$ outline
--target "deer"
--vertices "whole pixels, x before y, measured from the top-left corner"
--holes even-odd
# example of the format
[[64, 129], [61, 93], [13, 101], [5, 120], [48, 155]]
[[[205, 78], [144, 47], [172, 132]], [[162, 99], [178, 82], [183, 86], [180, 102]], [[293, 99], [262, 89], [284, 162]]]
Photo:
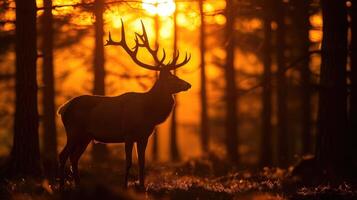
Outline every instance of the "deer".
[[[124, 24], [121, 19], [121, 41], [113, 41], [109, 31], [109, 38], [106, 42], [105, 46], [121, 46], [136, 64], [141, 67], [158, 73], [158, 77], [152, 87], [146, 92], [130, 92], [115, 96], [82, 95], [73, 98], [59, 107], [58, 111], [64, 126], [67, 138], [67, 143], [59, 155], [59, 169], [60, 183], [61, 189], [64, 185], [64, 170], [66, 162], [69, 158], [71, 165], [74, 181], [76, 186], [80, 184], [80, 179], [78, 169], [78, 163], [81, 156], [91, 141], [95, 141], [103, 143], [125, 143], [125, 170], [124, 187], [128, 188], [128, 179], [129, 171], [132, 165], [132, 151], [134, 143], [136, 143], [139, 168], [139, 187], [144, 188], [145, 178], [145, 152], [149, 138], [157, 125], [164, 122], [169, 115], [174, 106], [174, 94], [190, 89], [191, 85], [187, 82], [179, 78], [170, 71], [172, 71], [187, 64], [191, 58], [191, 54], [179, 62], [180, 53], [177, 51], [171, 60], [165, 63], [166, 54], [164, 48], [162, 58], [158, 56], [158, 47], [154, 49], [150, 47], [148, 38], [144, 24], [141, 20], [142, 34], [135, 32], [135, 46], [131, 49], [126, 42]], [[137, 58], [137, 53], [140, 48], [144, 48], [148, 51], [156, 64], [147, 64]]]

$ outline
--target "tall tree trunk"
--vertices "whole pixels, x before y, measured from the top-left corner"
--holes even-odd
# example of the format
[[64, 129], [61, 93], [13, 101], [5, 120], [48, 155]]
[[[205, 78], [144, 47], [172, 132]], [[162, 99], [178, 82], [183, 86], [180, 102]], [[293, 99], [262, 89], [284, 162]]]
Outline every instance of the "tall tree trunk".
[[[175, 101], [175, 105], [172, 111], [171, 119], [171, 123], [170, 132], [171, 132], [170, 137], [170, 149], [171, 159], [174, 161], [176, 161], [180, 159], [180, 157], [177, 145], [177, 126], [176, 111], [178, 104], [178, 100], [176, 95]], [[175, 56], [177, 52], [176, 53], [177, 47], [177, 11], [175, 10], [173, 15], [174, 33], [174, 39], [173, 50], [174, 48], [173, 56]], [[174, 70], [174, 74], [176, 74], [176, 70]]]
[[[307, 154], [312, 153], [312, 146], [311, 139], [312, 141], [311, 128], [311, 81], [309, 63], [310, 65], [310, 55], [307, 60], [306, 58], [302, 63], [301, 72], [300, 70], [302, 84], [301, 88], [302, 98], [302, 134], [303, 154]], [[301, 19], [300, 16], [297, 26], [300, 31], [299, 35], [301, 36], [301, 56], [309, 55], [309, 48], [310, 44], [309, 35], [309, 29], [310, 25], [309, 20], [310, 16], [309, 13], [309, 9], [310, 1], [304, 0], [306, 1], [298, 1], [298, 10], [301, 14]]]
[[326, 169], [328, 175], [333, 175], [346, 160], [345, 152], [347, 124], [347, 104], [346, 75], [347, 51], [347, 14], [345, 1], [335, 0], [321, 0], [323, 19], [322, 61], [321, 65], [320, 78], [319, 107], [318, 114], [318, 134], [316, 158], [322, 169]]
[[285, 42], [286, 36], [285, 29], [286, 31], [285, 20], [285, 8], [282, 0], [274, 0], [273, 3], [274, 6], [275, 20], [277, 24], [276, 35], [276, 49], [277, 71], [277, 104], [278, 111], [277, 115], [278, 121], [278, 161], [280, 166], [285, 166], [288, 164], [290, 152], [287, 133], [287, 83], [285, 73], [285, 57], [284, 53], [286, 48]]
[[200, 77], [201, 89], [200, 93], [201, 101], [201, 128], [200, 132], [201, 138], [201, 148], [202, 152], [208, 152], [209, 149], [208, 144], [209, 131], [208, 126], [208, 122], [207, 101], [206, 80], [206, 75], [205, 54], [206, 50], [205, 43], [205, 21], [203, 7], [203, 0], [199, 0], [200, 20], [201, 20], [200, 33], [200, 58], [201, 66]]
[[[158, 127], [156, 127], [153, 134], [153, 146], [152, 150], [153, 160], [156, 161], [158, 160], [158, 147], [159, 149], [158, 140]], [[156, 50], [159, 46], [159, 33], [160, 29], [159, 24], [159, 16], [157, 13], [154, 18], [154, 22], [155, 38], [155, 48]], [[158, 6], [159, 5], [155, 5], [156, 9]], [[155, 71], [157, 77], [158, 79], [158, 75]]]
[[350, 108], [350, 119], [349, 136], [348, 141], [350, 141], [349, 148], [350, 146], [349, 153], [349, 159], [347, 160], [352, 160], [354, 161], [354, 165], [356, 168], [357, 162], [357, 158], [355, 152], [357, 152], [357, 136], [356, 132], [357, 128], [357, 2], [355, 1], [350, 11], [352, 20], [351, 23], [351, 34], [352, 32], [350, 49], [351, 69], [351, 85]]
[[[95, 0], [94, 4], [95, 24], [94, 22], [95, 32], [95, 38], [94, 61], [94, 83], [93, 94], [98, 95], [105, 95], [105, 70], [104, 65], [105, 61], [104, 56], [104, 50], [103, 37], [104, 33], [103, 28], [103, 20], [104, 4], [104, 0]], [[108, 154], [108, 150], [104, 144], [97, 144], [93, 143], [92, 157], [94, 161], [101, 161], [106, 160]]]
[[36, 43], [37, 39], [36, 22], [36, 4], [35, 0], [16, 0], [16, 23], [16, 39], [16, 77], [16, 98], [15, 102], [16, 106], [14, 124], [14, 132], [13, 145], [10, 156], [9, 170], [7, 175], [20, 177], [23, 176], [37, 176], [41, 174], [39, 145], [38, 122], [37, 92], [38, 90], [37, 84], [36, 65], [37, 54]]
[[44, 12], [42, 18], [42, 34], [43, 40], [42, 44], [43, 64], [43, 72], [42, 77], [44, 86], [43, 89], [43, 124], [44, 128], [43, 139], [43, 153], [42, 151], [43, 158], [44, 172], [46, 177], [50, 179], [55, 178], [57, 167], [57, 135], [55, 119], [55, 88], [54, 77], [53, 54], [53, 25], [52, 4], [52, 0], [43, 0]]
[[311, 75], [309, 66], [310, 62], [309, 49], [310, 45], [309, 34], [309, 26], [310, 28], [309, 17], [310, 17], [309, 12], [310, 0], [300, 1], [301, 0], [296, 0], [292, 2], [294, 4], [295, 8], [293, 23], [295, 27], [297, 39], [298, 57], [303, 57], [308, 56], [299, 65], [301, 80], [300, 94], [301, 94], [301, 113], [302, 132], [301, 136], [302, 142], [302, 154], [312, 154], [312, 149], [311, 118]]
[[226, 122], [225, 126], [226, 136], [226, 149], [228, 157], [231, 161], [235, 162], [239, 162], [238, 147], [238, 129], [237, 102], [238, 98], [237, 94], [236, 77], [234, 62], [235, 54], [235, 37], [234, 33], [235, 9], [234, 0], [226, 0], [226, 10], [227, 20], [225, 30], [225, 37], [227, 41], [226, 50], [225, 76], [226, 84], [225, 90], [226, 106]]
[[261, 159], [261, 166], [269, 166], [272, 164], [273, 156], [272, 150], [273, 146], [272, 141], [272, 126], [271, 122], [272, 114], [272, 99], [271, 76], [271, 67], [272, 63], [271, 54], [271, 39], [272, 41], [271, 34], [272, 30], [271, 29], [271, 9], [269, 0], [264, 1], [263, 27], [264, 33], [263, 56], [262, 54], [263, 60], [264, 70], [263, 75], [263, 79], [262, 104], [262, 126]]

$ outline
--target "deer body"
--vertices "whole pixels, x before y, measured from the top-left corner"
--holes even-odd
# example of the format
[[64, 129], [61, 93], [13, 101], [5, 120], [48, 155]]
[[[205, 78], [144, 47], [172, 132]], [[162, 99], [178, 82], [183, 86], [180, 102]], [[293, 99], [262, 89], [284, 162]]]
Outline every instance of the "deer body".
[[105, 143], [119, 143], [127, 141], [137, 141], [144, 137], [149, 137], [156, 125], [162, 123], [169, 115], [174, 104], [174, 100], [172, 94], [159, 88], [154, 88], [148, 92], [144, 93], [136, 93], [132, 92], [113, 97], [89, 95], [85, 95], [74, 98], [65, 105], [66, 107], [64, 113], [62, 113], [62, 119], [66, 127], [81, 129], [88, 134], [88, 136], [97, 141]]

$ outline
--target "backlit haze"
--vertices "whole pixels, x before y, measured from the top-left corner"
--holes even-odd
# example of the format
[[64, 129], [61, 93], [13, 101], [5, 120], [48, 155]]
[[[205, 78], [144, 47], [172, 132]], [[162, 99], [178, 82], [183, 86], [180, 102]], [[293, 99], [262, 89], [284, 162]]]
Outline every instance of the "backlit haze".
[[[120, 41], [121, 18], [125, 23], [127, 41], [130, 46], [134, 46], [134, 32], [141, 32], [140, 20], [144, 21], [152, 47], [155, 40], [154, 17], [158, 14], [159, 22], [159, 34], [158, 42], [161, 48], [165, 48], [168, 61], [173, 53], [173, 13], [177, 13], [177, 26], [178, 46], [183, 58], [185, 52], [191, 53], [192, 57], [189, 63], [177, 71], [178, 76], [192, 84], [192, 89], [177, 95], [178, 133], [178, 145], [183, 159], [200, 155], [199, 136], [200, 98], [199, 100], [200, 84], [199, 36], [200, 18], [197, 1], [179, 1], [175, 4], [173, 0], [145, 0], [141, 3], [134, 1], [126, 3], [108, 0], [109, 4], [105, 7], [104, 22], [105, 41], [110, 30], [113, 40]], [[74, 96], [91, 93], [93, 76], [92, 71], [94, 40], [94, 31], [93, 24], [95, 20], [92, 12], [79, 6], [68, 6], [79, 4], [81, 0], [54, 0], [52, 5], [69, 5], [56, 8], [53, 13], [56, 20], [55, 25], [55, 54], [54, 58], [57, 96], [56, 101], [57, 107]], [[207, 0], [204, 5], [206, 28], [206, 45], [209, 50], [206, 55], [208, 100], [211, 131], [211, 136], [217, 140], [211, 140], [211, 147], [217, 151], [224, 151], [219, 142], [223, 140], [223, 131], [224, 115], [223, 111], [224, 101], [223, 93], [224, 88], [223, 71], [219, 64], [223, 62], [225, 57], [223, 34], [226, 19], [224, 15], [225, 1], [219, 0]], [[133, 63], [128, 55], [118, 46], [109, 46], [105, 48], [106, 88], [106, 95], [117, 95], [131, 91], [141, 92], [149, 89], [155, 80], [155, 73], [141, 68]], [[236, 30], [242, 32], [242, 37], [237, 39], [235, 65], [238, 70], [237, 77], [237, 82], [241, 90], [249, 89], [256, 84], [263, 69], [261, 62], [256, 53], [261, 49], [262, 41], [250, 41], [245, 35], [262, 30], [262, 21], [257, 18], [238, 18], [235, 26]], [[239, 114], [242, 118], [240, 129], [245, 130], [240, 133], [241, 141], [239, 152], [243, 154], [242, 160], [253, 163], [257, 161], [259, 145], [257, 138], [257, 126], [253, 127], [249, 120], [258, 120], [261, 108], [259, 96], [262, 90], [258, 89], [248, 92], [240, 98]], [[159, 127], [159, 159], [164, 161], [169, 159], [169, 119]], [[322, 22], [320, 14], [310, 17], [311, 24], [314, 28], [310, 32], [310, 40], [318, 46], [322, 36], [321, 30]], [[1, 71], [13, 71], [13, 65], [15, 57], [13, 49], [0, 59]], [[10, 145], [11, 141], [10, 134], [1, 130], [0, 140], [7, 144], [1, 145], [0, 154], [8, 154], [8, 149], [4, 148]], [[62, 149], [65, 142], [65, 134], [58, 117], [59, 137], [59, 149]], [[6, 94], [2, 93], [0, 99], [0, 105], [6, 105], [13, 100], [13, 94]], [[1, 14], [1, 18], [7, 20], [14, 20], [15, 15], [14, 10]], [[139, 58], [148, 62], [152, 62], [146, 51], [142, 50], [139, 54]], [[319, 60], [313, 56], [311, 69], [318, 70]], [[1, 29], [10, 31], [14, 29], [14, 24], [5, 24]], [[128, 79], [127, 76], [147, 75], [150, 77], [135, 79]], [[114, 154], [123, 150], [112, 144]], [[42, 8], [42, 0], [37, 0], [37, 7]], [[289, 71], [288, 76], [295, 77], [294, 71]], [[150, 160], [150, 143], [147, 152]], [[9, 107], [8, 112], [13, 113], [13, 108]], [[0, 87], [9, 87], [2, 82]], [[7, 126], [11, 130], [11, 119]], [[276, 24], [272, 24], [272, 29], [276, 28]], [[39, 77], [39, 84], [41, 87], [41, 81]], [[39, 10], [38, 15], [43, 13]], [[14, 3], [10, 5], [15, 8]], [[277, 119], [273, 119], [274, 124]], [[62, 25], [59, 21], [63, 21]]]

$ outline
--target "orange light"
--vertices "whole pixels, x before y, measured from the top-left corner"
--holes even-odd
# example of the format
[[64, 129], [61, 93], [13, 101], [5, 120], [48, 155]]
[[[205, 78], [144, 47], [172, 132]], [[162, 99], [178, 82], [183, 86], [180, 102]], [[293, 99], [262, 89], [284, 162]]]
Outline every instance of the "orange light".
[[161, 16], [167, 16], [172, 15], [176, 8], [175, 4], [173, 0], [144, 0], [142, 4], [143, 9], [147, 11], [149, 13], [153, 15], [155, 15], [157, 14]]

